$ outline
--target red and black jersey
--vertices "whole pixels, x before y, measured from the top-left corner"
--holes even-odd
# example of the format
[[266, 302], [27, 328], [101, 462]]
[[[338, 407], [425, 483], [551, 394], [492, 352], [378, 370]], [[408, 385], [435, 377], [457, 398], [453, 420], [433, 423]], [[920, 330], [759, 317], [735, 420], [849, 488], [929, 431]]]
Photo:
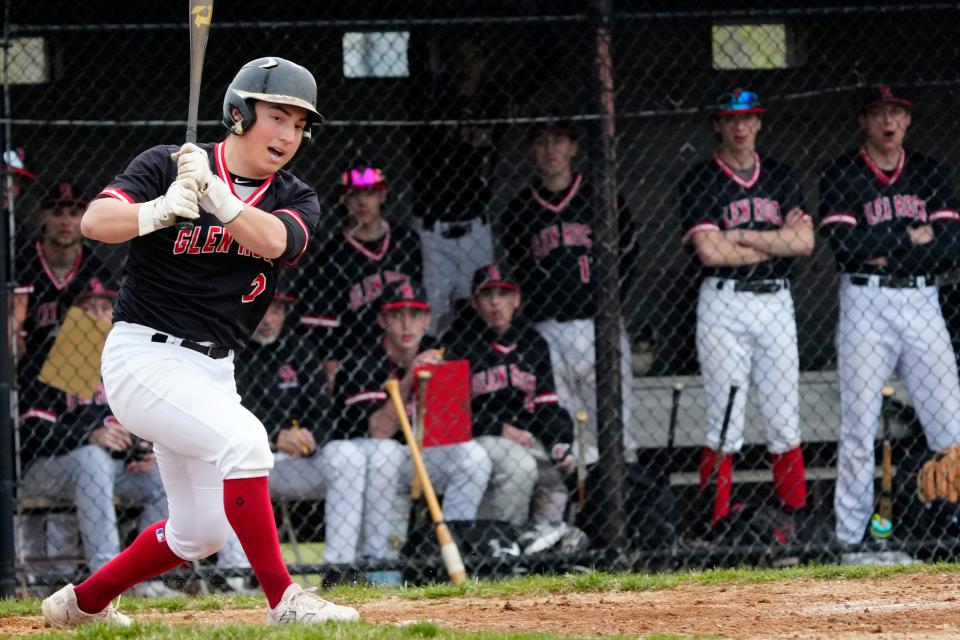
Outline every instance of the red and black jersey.
[[[378, 340], [375, 344], [364, 349], [351, 352], [340, 364], [336, 378], [335, 419], [332, 439], [345, 439], [369, 436], [369, 420], [372, 414], [381, 408], [389, 399], [383, 385], [391, 378], [402, 379], [407, 370], [396, 366], [388, 357], [382, 341]], [[426, 335], [421, 343], [421, 352], [434, 347], [434, 342]], [[412, 396], [406, 399], [409, 414], [412, 422], [415, 405]], [[403, 436], [399, 431], [395, 438], [403, 442]]]
[[[826, 166], [820, 178], [820, 201], [821, 230], [829, 239], [835, 255], [839, 271], [850, 273], [873, 273], [895, 275], [915, 275], [934, 274], [948, 268], [957, 255], [960, 214], [957, 209], [952, 168], [919, 154], [902, 152], [898, 163], [893, 171], [886, 172], [878, 168], [864, 149], [844, 155]], [[927, 244], [913, 245], [906, 228], [931, 224], [935, 232], [935, 239]], [[883, 268], [866, 264], [868, 260], [881, 256], [887, 258], [887, 266]]]
[[90, 400], [83, 400], [74, 395], [39, 383], [35, 392], [29, 400], [21, 396], [18, 433], [20, 440], [19, 450], [21, 465], [25, 468], [29, 463], [38, 458], [62, 455], [87, 444], [90, 432], [104, 425], [106, 421], [114, 419], [101, 382]]
[[95, 288], [96, 283], [110, 282], [109, 275], [103, 263], [86, 248], [81, 247], [72, 268], [61, 280], [43, 257], [42, 241], [38, 241], [17, 256], [15, 275], [16, 279], [15, 294], [23, 294], [28, 296], [27, 314], [22, 329], [25, 333], [25, 352], [18, 363], [18, 375], [22, 392], [26, 392], [38, 375], [57, 334], [68, 309], [80, 293]]
[[502, 336], [488, 328], [478, 334], [445, 337], [444, 343], [448, 345], [447, 356], [452, 359], [467, 359], [470, 363], [473, 428], [473, 435], [501, 435], [504, 422], [528, 431], [541, 441], [549, 451], [557, 443], [571, 444], [573, 440], [573, 426], [569, 413], [560, 406], [555, 386], [549, 348], [544, 338], [532, 326], [511, 326]]
[[[202, 210], [193, 230], [179, 230], [172, 226], [131, 240], [123, 281], [116, 304], [115, 319], [144, 325], [178, 337], [200, 342], [207, 341], [232, 349], [242, 348], [247, 342], [273, 298], [280, 266], [294, 266], [298, 264], [318, 226], [321, 212], [317, 197], [312, 189], [287, 171], [279, 171], [253, 190], [244, 202], [275, 215], [287, 229], [287, 245], [283, 255], [275, 260], [264, 258], [239, 245], [213, 214]], [[147, 202], [165, 194], [177, 173], [177, 166], [170, 156], [179, 147], [167, 145], [150, 148], [139, 155], [98, 196], [113, 197], [129, 203]], [[201, 145], [210, 155], [212, 169], [236, 193], [236, 188], [226, 163], [223, 143]]]
[[327, 429], [325, 425], [326, 415], [329, 410], [329, 402], [322, 391], [323, 379], [322, 361], [317, 353], [302, 342], [293, 333], [267, 346], [251, 339], [236, 364], [236, 383], [243, 405], [263, 422], [273, 442], [281, 429], [290, 428], [296, 419], [301, 428], [310, 430], [317, 436], [322, 436]]
[[[676, 189], [683, 223], [683, 244], [692, 246], [691, 239], [698, 232], [714, 230], [746, 229], [760, 231], [773, 231], [783, 227], [789, 211], [798, 206], [805, 211], [800, 183], [793, 170], [784, 165], [769, 159], [762, 160], [756, 153], [753, 174], [744, 178], [717, 155], [710, 160], [696, 165], [686, 173]], [[773, 257], [757, 264], [737, 266], [703, 267], [701, 273], [706, 276], [744, 280], [782, 279], [791, 277], [794, 257]]]
[[[593, 230], [597, 217], [593, 202], [594, 192], [583, 176], [576, 174], [572, 183], [565, 191], [556, 194], [535, 183], [517, 195], [508, 206], [505, 231], [502, 240], [510, 264], [519, 282], [526, 301], [523, 309], [531, 321], [584, 319], [594, 317], [597, 310], [595, 295]], [[619, 234], [621, 295], [625, 293], [633, 278], [628, 272], [635, 267], [637, 248], [636, 236], [629, 209], [622, 194], [619, 198]]]
[[341, 360], [354, 350], [367, 350], [377, 342], [382, 334], [377, 322], [380, 298], [387, 284], [402, 281], [420, 282], [422, 278], [422, 261], [420, 240], [416, 233], [402, 225], [390, 226], [384, 221], [385, 233], [379, 240], [362, 243], [345, 232], [337, 233], [313, 258], [306, 262], [298, 275], [295, 291], [306, 303], [301, 325], [320, 340], [314, 341], [324, 357]]

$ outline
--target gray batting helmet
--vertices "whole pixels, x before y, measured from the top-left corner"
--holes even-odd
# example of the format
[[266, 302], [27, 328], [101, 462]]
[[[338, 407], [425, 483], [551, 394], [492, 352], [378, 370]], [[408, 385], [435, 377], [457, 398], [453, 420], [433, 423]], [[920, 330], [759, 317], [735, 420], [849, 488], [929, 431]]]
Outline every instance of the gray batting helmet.
[[[227, 89], [224, 99], [222, 122], [232, 134], [241, 135], [254, 124], [256, 117], [253, 102], [258, 100], [300, 107], [307, 111], [308, 125], [304, 132], [304, 138], [309, 138], [311, 134], [311, 125], [324, 121], [324, 117], [316, 110], [317, 89], [316, 82], [312, 74], [305, 68], [288, 60], [277, 57], [264, 57], [249, 62], [241, 68]], [[235, 121], [231, 113], [232, 108], [237, 108], [241, 116], [241, 121]]]

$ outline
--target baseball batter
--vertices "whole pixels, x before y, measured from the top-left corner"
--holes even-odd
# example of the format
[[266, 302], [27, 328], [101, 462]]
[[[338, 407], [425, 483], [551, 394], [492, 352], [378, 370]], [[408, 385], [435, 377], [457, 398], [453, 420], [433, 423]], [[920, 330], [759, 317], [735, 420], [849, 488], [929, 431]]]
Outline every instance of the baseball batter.
[[[762, 126], [761, 114], [765, 111], [756, 93], [739, 89], [719, 97], [713, 115], [713, 130], [721, 145], [715, 156], [693, 167], [680, 182], [678, 193], [684, 224], [683, 243], [692, 250], [704, 268], [697, 309], [697, 349], [707, 403], [706, 438], [700, 465], [701, 492], [712, 474], [731, 385], [738, 385], [717, 476], [715, 499], [710, 519], [715, 532], [729, 514], [733, 472], [733, 455], [742, 448], [747, 388], [753, 383], [770, 453], [775, 489], [784, 511], [789, 514], [806, 506], [805, 468], [800, 446], [799, 409], [799, 360], [791, 280], [793, 258], [810, 254], [814, 245], [813, 219], [804, 211], [799, 181], [790, 168], [756, 154], [756, 138]], [[784, 526], [773, 533], [782, 541], [791, 534]]]
[[[110, 243], [130, 242], [124, 277], [102, 359], [103, 381], [112, 412], [129, 431], [153, 443], [169, 504], [169, 517], [146, 528], [129, 547], [78, 586], [68, 585], [42, 602], [45, 623], [63, 629], [90, 622], [132, 623], [109, 603], [129, 587], [188, 561], [209, 556], [221, 547], [233, 528], [268, 599], [268, 624], [359, 619], [355, 609], [335, 605], [293, 583], [281, 556], [267, 482], [273, 459], [264, 425], [240, 403], [234, 378], [234, 352], [245, 345], [274, 296], [279, 267], [297, 265], [319, 223], [321, 211], [314, 191], [283, 169], [310, 134], [310, 126], [322, 119], [316, 108], [316, 83], [310, 71], [285, 59], [268, 57], [244, 64], [227, 89], [223, 104], [223, 121], [230, 133], [218, 144], [151, 147], [139, 155], [100, 193], [84, 214], [82, 228], [87, 238]], [[177, 216], [193, 220], [193, 229], [174, 227]]]
[[903, 142], [911, 121], [912, 102], [901, 89], [884, 86], [866, 89], [860, 97], [858, 119], [865, 134], [865, 145], [827, 165], [820, 180], [822, 232], [829, 238], [840, 275], [840, 315], [836, 338], [841, 407], [841, 427], [835, 500], [836, 536], [843, 543], [860, 543], [873, 510], [874, 482], [874, 443], [881, 410], [881, 390], [895, 370], [910, 395], [930, 447], [934, 452], [960, 442], [960, 385], [954, 353], [940, 306], [934, 279], [956, 258], [960, 226], [951, 168], [921, 155], [904, 151]]

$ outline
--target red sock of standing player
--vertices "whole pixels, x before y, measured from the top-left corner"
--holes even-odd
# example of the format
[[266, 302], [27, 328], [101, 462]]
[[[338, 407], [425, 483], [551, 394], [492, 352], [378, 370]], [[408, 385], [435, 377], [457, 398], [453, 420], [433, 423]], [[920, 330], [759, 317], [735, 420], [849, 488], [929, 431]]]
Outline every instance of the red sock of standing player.
[[[733, 471], [733, 454], [724, 455], [720, 463], [715, 481], [716, 485], [715, 499], [711, 516], [711, 526], [715, 526], [721, 520], [729, 516]], [[704, 446], [702, 450], [699, 472], [700, 476], [700, 485], [701, 495], [705, 492], [707, 483], [711, 475], [716, 455], [713, 449]]]
[[790, 510], [803, 509], [806, 505], [806, 492], [805, 467], [802, 452], [799, 446], [782, 454], [771, 454], [773, 479], [776, 492], [783, 505]]
[[275, 607], [292, 581], [281, 554], [278, 535], [269, 493], [267, 476], [226, 480], [223, 484], [224, 507], [227, 519], [235, 532], [271, 607]]
[[169, 547], [164, 533], [167, 520], [163, 520], [149, 526], [140, 533], [133, 543], [81, 584], [74, 587], [79, 610], [89, 613], [97, 613], [107, 607], [112, 600], [129, 588], [143, 581], [157, 576], [180, 565], [184, 560], [175, 555]]

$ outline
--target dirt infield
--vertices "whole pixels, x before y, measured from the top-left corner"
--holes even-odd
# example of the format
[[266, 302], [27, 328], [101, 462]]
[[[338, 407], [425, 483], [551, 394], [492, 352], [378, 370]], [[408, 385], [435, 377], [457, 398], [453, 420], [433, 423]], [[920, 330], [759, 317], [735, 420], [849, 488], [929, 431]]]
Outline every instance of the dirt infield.
[[[391, 597], [358, 605], [363, 619], [377, 623], [405, 623], [424, 619], [450, 629], [525, 632], [539, 631], [571, 636], [640, 635], [663, 633], [686, 635], [713, 635], [740, 639], [779, 638], [811, 639], [816, 638], [960, 638], [960, 575], [943, 573], [918, 573], [865, 579], [795, 580], [762, 584], [730, 585], [686, 585], [662, 591], [579, 593], [502, 598], [448, 598], [433, 600], [409, 600]], [[263, 610], [207, 611], [135, 615], [137, 620], [162, 620], [173, 624], [216, 625], [234, 622], [261, 623], [264, 618]], [[39, 617], [0, 618], [0, 637], [28, 637], [42, 631]]]

